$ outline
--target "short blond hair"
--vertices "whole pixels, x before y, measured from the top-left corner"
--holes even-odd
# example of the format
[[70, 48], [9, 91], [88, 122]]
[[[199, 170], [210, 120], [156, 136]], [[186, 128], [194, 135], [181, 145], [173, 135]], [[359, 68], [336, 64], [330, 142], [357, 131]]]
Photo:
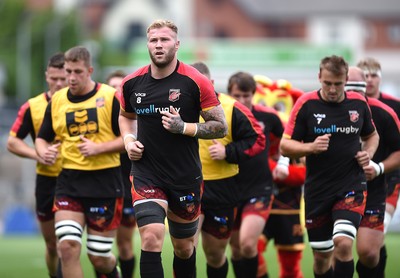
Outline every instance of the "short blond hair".
[[369, 57], [359, 61], [357, 65], [358, 67], [365, 71], [370, 71], [374, 72], [377, 71], [381, 71], [381, 66], [379, 62], [376, 59]]
[[158, 29], [163, 27], [167, 27], [171, 29], [171, 30], [177, 34], [178, 34], [178, 27], [172, 21], [168, 20], [159, 19], [155, 21], [147, 28], [147, 33], [148, 33], [153, 29]]

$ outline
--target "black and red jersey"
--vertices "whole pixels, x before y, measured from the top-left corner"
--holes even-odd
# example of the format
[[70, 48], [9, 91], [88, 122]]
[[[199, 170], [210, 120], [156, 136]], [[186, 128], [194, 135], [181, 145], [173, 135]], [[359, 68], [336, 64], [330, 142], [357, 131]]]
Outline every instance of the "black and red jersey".
[[[327, 151], [317, 154], [311, 154], [306, 157], [306, 165], [305, 198], [330, 198], [350, 185], [355, 189], [366, 189], [366, 183], [365, 176], [355, 157], [356, 153], [361, 150], [360, 137], [371, 135], [376, 130], [373, 123], [370, 109], [364, 96], [354, 92], [345, 92], [345, 97], [343, 101], [339, 103], [326, 102], [321, 98], [320, 91], [314, 91], [302, 95], [297, 101], [294, 106], [284, 132], [284, 136], [298, 141], [307, 143], [312, 142], [319, 136], [326, 134], [331, 134], [329, 147]], [[357, 188], [357, 185], [363, 188]]]
[[[380, 92], [380, 94], [378, 100], [379, 100], [393, 109], [397, 115], [398, 118], [400, 118], [400, 99], [396, 98], [393, 96], [383, 92]], [[385, 175], [387, 179], [390, 188], [391, 187], [395, 185], [395, 184], [400, 183], [400, 169], [393, 171], [392, 172]]]
[[[380, 137], [379, 145], [377, 150], [374, 155], [373, 159], [377, 164], [385, 159], [392, 153], [400, 150], [400, 123], [398, 117], [393, 109], [379, 100], [372, 98], [367, 98], [367, 100], [371, 110], [373, 120], [375, 124], [378, 133]], [[382, 186], [384, 183], [384, 175], [376, 177], [373, 181], [368, 182], [368, 186], [373, 185]]]
[[275, 137], [282, 138], [283, 126], [281, 120], [276, 112], [261, 105], [253, 105], [252, 110], [251, 111], [263, 130], [266, 142], [266, 148], [260, 153], [248, 160], [239, 162], [239, 173], [237, 176], [237, 181], [242, 191], [241, 194], [241, 200], [246, 200], [249, 198], [272, 193], [272, 175], [269, 167], [268, 154], [270, 143], [270, 136], [272, 133]]
[[392, 108], [395, 112], [400, 119], [400, 99], [396, 98], [395, 97], [383, 92], [380, 92], [380, 94], [378, 100], [382, 102]]
[[124, 79], [122, 86], [123, 97], [121, 99], [121, 109], [137, 115], [137, 138], [144, 146], [144, 151], [141, 159], [133, 162], [133, 176], [141, 176], [152, 177], [155, 182], [178, 186], [198, 184], [198, 179], [202, 178], [197, 138], [169, 132], [162, 126], [161, 111], [169, 111], [171, 105], [180, 115], [183, 121], [191, 123], [198, 122], [201, 110], [207, 110], [219, 105], [212, 82], [194, 68], [178, 61], [175, 71], [167, 77], [160, 79], [156, 79], [151, 76], [151, 70], [149, 65], [141, 68]]

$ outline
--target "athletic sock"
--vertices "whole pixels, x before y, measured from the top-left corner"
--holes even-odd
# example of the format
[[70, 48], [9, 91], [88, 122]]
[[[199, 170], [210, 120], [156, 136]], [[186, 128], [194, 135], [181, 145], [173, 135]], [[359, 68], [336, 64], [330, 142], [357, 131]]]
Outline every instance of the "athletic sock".
[[58, 261], [57, 270], [57, 276], [55, 277], [59, 278], [63, 278], [62, 271], [62, 267], [61, 260], [59, 257]]
[[352, 278], [354, 273], [354, 260], [352, 260], [345, 262], [335, 259], [334, 277], [347, 278]]
[[140, 265], [140, 276], [143, 278], [163, 277], [164, 274], [162, 265], [161, 252], [152, 252], [141, 250]]
[[243, 258], [241, 261], [242, 273], [245, 274], [245, 277], [250, 277], [254, 278], [257, 276], [258, 262], [258, 253], [255, 257], [251, 258]]
[[227, 277], [228, 269], [228, 262], [226, 259], [225, 262], [221, 267], [217, 268], [211, 267], [211, 266], [207, 264], [207, 277], [210, 278], [216, 278]]
[[317, 278], [333, 278], [334, 276], [334, 272], [332, 266], [328, 271], [323, 274], [316, 274], [314, 271], [314, 277]]
[[196, 249], [194, 248], [193, 252], [190, 258], [186, 259], [182, 259], [178, 257], [174, 254], [173, 265], [173, 269], [175, 277], [176, 278], [186, 277], [191, 278], [195, 275], [196, 254]]
[[385, 270], [387, 258], [387, 252], [385, 244], [380, 250], [380, 255], [379, 262], [377, 268], [377, 272], [376, 274], [378, 278], [384, 278], [385, 276]]
[[264, 257], [262, 253], [259, 249], [258, 258], [258, 263], [257, 274], [257, 278], [268, 278], [268, 271], [266, 262]]
[[231, 259], [231, 262], [234, 273], [236, 278], [240, 278], [241, 276], [242, 271], [241, 270], [241, 260], [235, 260]]
[[124, 260], [119, 257], [120, 258], [118, 258], [122, 276], [124, 278], [131, 278], [133, 277], [135, 262], [135, 256], [134, 256], [130, 259]]
[[95, 269], [96, 278], [122, 278], [119, 273], [117, 269], [117, 264], [110, 273], [104, 274], [106, 273], [101, 273], [96, 270]]
[[280, 269], [280, 277], [289, 277], [298, 278], [303, 277], [303, 275], [301, 269], [301, 265], [302, 251], [292, 251], [278, 250], [278, 254]]
[[365, 266], [359, 259], [356, 265], [356, 268], [359, 278], [373, 278], [377, 277], [376, 274], [378, 266], [378, 264], [376, 267], [372, 268]]

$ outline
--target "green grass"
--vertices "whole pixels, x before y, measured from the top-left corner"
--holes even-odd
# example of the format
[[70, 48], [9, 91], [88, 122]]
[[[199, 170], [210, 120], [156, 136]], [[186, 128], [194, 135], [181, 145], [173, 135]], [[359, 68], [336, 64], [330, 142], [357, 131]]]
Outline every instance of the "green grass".
[[[48, 277], [44, 260], [44, 244], [42, 240], [39, 236], [4, 236], [0, 238], [0, 277], [9, 278], [19, 278], [23, 277], [36, 278]], [[386, 238], [386, 243], [388, 250], [388, 259], [386, 271], [386, 278], [396, 278], [400, 277], [400, 234], [388, 234]], [[163, 260], [165, 277], [172, 277], [172, 248], [169, 238], [167, 237], [164, 245]], [[264, 255], [268, 263], [271, 278], [278, 277], [278, 263], [273, 246], [269, 244], [269, 249]], [[305, 278], [313, 277], [312, 270], [312, 258], [310, 246], [307, 245], [303, 255], [302, 268]], [[197, 269], [199, 278], [206, 277], [205, 266], [205, 258], [201, 248], [199, 248], [197, 259]], [[93, 271], [87, 258], [86, 253], [82, 253], [81, 258], [82, 264], [84, 269], [85, 277], [94, 277]], [[138, 233], [135, 234], [135, 250], [136, 254], [140, 254], [140, 245]], [[231, 268], [227, 277], [234, 277], [234, 276]], [[138, 270], [138, 266], [135, 272], [135, 277], [139, 277]]]

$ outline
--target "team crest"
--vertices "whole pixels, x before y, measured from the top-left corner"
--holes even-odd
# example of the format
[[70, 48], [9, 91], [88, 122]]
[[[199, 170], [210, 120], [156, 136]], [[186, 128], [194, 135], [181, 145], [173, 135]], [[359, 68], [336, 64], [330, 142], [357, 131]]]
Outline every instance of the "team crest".
[[192, 201], [191, 203], [187, 203], [186, 205], [186, 209], [188, 213], [193, 213], [195, 211], [196, 207], [194, 203]]
[[369, 218], [369, 222], [372, 223], [377, 223], [379, 219], [378, 215], [371, 215]]
[[357, 122], [359, 119], [359, 115], [358, 111], [354, 110], [350, 110], [349, 113], [351, 123], [352, 122]]
[[105, 103], [105, 101], [104, 97], [99, 97], [101, 98], [97, 98], [96, 101], [96, 107], [104, 107]]
[[179, 97], [181, 93], [180, 94], [180, 89], [170, 89], [169, 92], [169, 101], [174, 102], [178, 101], [179, 99]]

